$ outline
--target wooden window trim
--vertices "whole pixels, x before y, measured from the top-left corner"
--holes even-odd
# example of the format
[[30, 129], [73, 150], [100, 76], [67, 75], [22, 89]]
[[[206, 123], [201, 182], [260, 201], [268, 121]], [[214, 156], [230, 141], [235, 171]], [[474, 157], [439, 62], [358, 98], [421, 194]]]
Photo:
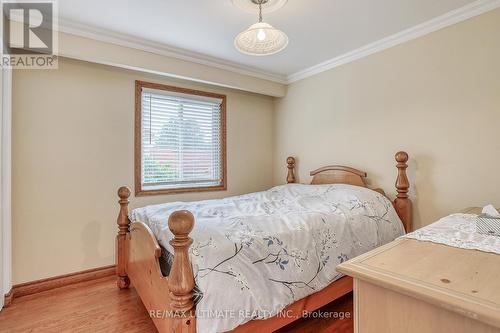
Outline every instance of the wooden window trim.
[[[159, 195], [197, 192], [222, 191], [227, 190], [227, 170], [226, 147], [226, 95], [190, 89], [167, 85], [136, 80], [135, 83], [135, 146], [134, 151], [135, 171], [135, 196], [142, 196]], [[141, 123], [142, 107], [141, 109], [142, 88], [147, 88], [185, 94], [217, 98], [222, 100], [221, 109], [221, 150], [222, 184], [217, 186], [179, 188], [165, 189], [146, 190], [142, 188], [141, 173], [142, 169], [141, 146]]]

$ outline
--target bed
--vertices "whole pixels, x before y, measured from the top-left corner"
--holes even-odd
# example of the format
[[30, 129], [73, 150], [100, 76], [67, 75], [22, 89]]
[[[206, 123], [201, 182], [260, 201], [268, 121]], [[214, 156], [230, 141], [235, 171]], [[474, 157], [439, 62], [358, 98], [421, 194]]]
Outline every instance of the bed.
[[334, 270], [337, 264], [391, 241], [412, 227], [411, 202], [408, 196], [409, 182], [406, 173], [408, 154], [400, 151], [396, 155], [398, 173], [396, 181], [397, 198], [391, 203], [382, 189], [367, 189], [365, 172], [345, 166], [326, 166], [311, 172], [311, 185], [296, 184], [295, 158], [287, 158], [287, 185], [278, 186], [266, 191], [218, 200], [212, 200], [190, 203], [171, 203], [128, 210], [130, 189], [122, 186], [118, 191], [120, 210], [117, 221], [119, 229], [116, 248], [118, 287], [123, 290], [133, 284], [159, 332], [189, 332], [208, 333], [221, 331], [244, 332], [272, 332], [352, 291], [352, 279], [344, 276]]

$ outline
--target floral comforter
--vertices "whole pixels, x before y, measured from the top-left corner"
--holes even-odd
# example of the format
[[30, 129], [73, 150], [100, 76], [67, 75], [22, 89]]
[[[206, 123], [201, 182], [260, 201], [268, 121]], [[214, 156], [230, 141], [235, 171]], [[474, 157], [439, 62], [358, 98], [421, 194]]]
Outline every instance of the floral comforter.
[[194, 241], [190, 251], [197, 287], [199, 291], [197, 307], [197, 333], [225, 332], [253, 319], [265, 319], [278, 314], [288, 305], [327, 286], [342, 276], [335, 268], [340, 263], [391, 241], [404, 234], [404, 228], [390, 201], [379, 193], [365, 188], [341, 184], [329, 185], [308, 185], [292, 184], [275, 187], [267, 191], [232, 197], [220, 200], [211, 200], [188, 203], [180, 202], [149, 206], [133, 210], [130, 215], [131, 221], [142, 221], [149, 226], [162, 246], [172, 252], [169, 242], [173, 236], [167, 226], [169, 214], [176, 210], [187, 209], [195, 215], [195, 227], [191, 234]]

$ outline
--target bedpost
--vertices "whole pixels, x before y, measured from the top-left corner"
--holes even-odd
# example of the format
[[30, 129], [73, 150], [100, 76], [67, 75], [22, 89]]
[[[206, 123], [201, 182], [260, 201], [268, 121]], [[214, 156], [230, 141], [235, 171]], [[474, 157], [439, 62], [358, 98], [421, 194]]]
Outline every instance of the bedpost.
[[288, 171], [287, 176], [287, 182], [288, 184], [297, 182], [296, 181], [295, 172], [295, 158], [293, 157], [288, 157], [287, 160], [287, 167]]
[[397, 162], [398, 174], [395, 186], [398, 192], [397, 197], [394, 202], [394, 206], [399, 216], [402, 221], [405, 228], [406, 232], [412, 231], [412, 203], [409, 197], [408, 193], [410, 185], [406, 172], [407, 166], [408, 168], [407, 162], [409, 157], [407, 153], [403, 151], [399, 151], [395, 156]]
[[186, 332], [185, 328], [194, 327], [194, 315], [191, 310], [194, 308], [193, 297], [193, 290], [195, 286], [193, 271], [188, 252], [189, 248], [193, 241], [188, 234], [192, 231], [194, 224], [194, 217], [190, 211], [183, 210], [174, 212], [169, 216], [168, 225], [174, 237], [170, 242], [174, 250], [174, 257], [169, 277], [169, 286], [172, 309], [175, 313], [176, 320], [174, 326], [174, 332]]
[[130, 281], [127, 275], [127, 271], [126, 269], [128, 257], [128, 250], [127, 241], [130, 225], [130, 221], [128, 217], [128, 207], [129, 201], [128, 199], [131, 193], [130, 189], [127, 187], [120, 187], [118, 190], [120, 209], [117, 221], [119, 231], [116, 240], [116, 262], [117, 284], [120, 289], [125, 289], [129, 287]]

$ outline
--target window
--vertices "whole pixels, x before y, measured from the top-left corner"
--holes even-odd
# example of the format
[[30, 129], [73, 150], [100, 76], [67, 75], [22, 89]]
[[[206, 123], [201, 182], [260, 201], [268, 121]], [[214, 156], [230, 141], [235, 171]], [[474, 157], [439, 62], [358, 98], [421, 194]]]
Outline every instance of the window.
[[135, 189], [136, 195], [149, 195], [201, 191], [226, 190], [226, 163], [225, 120], [226, 96], [222, 95], [150, 83], [140, 81], [136, 81], [136, 88], [135, 179]]

